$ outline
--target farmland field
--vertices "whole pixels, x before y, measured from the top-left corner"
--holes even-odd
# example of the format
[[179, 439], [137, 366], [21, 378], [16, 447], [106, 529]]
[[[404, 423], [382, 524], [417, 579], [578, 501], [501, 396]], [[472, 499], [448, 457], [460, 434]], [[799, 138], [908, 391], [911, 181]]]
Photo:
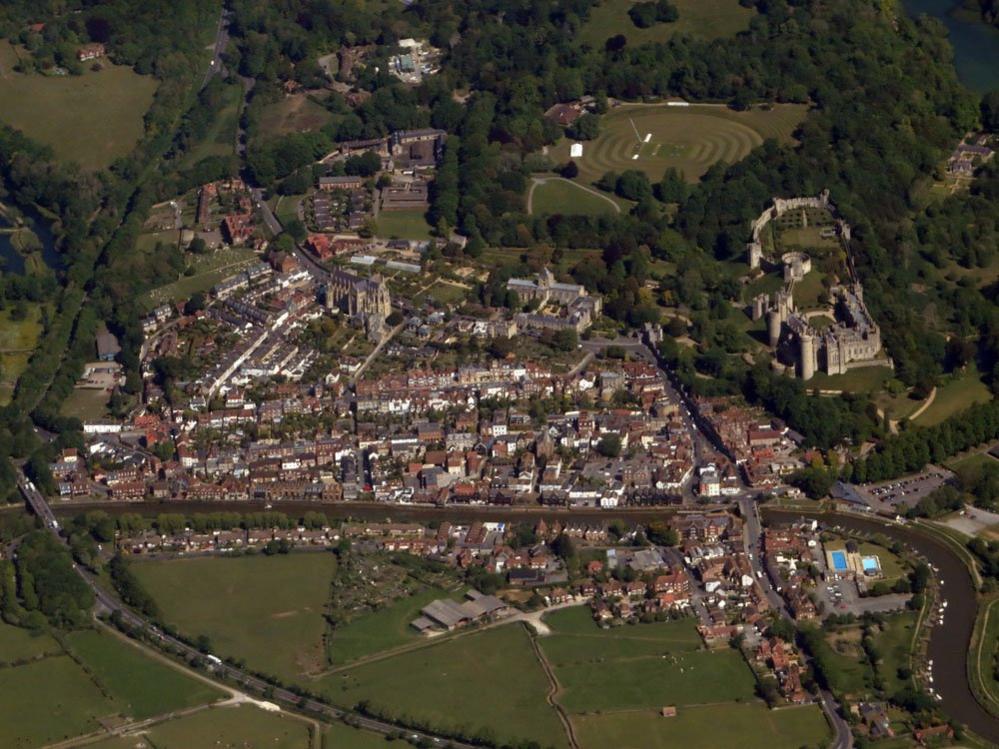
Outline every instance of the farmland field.
[[566, 710], [574, 713], [660, 707], [667, 704], [690, 704], [751, 699], [754, 693], [754, 677], [740, 654], [734, 650], [708, 651], [702, 649], [694, 618], [664, 623], [654, 623], [603, 630], [594, 625], [585, 609], [570, 608], [552, 615], [547, 620], [556, 633], [538, 640], [564, 690], [558, 700]]
[[714, 749], [721, 747], [739, 747], [743, 749], [798, 749], [803, 746], [823, 746], [828, 734], [828, 727], [820, 708], [813, 705], [775, 710], [770, 710], [760, 702], [679, 708], [676, 717], [662, 718], [654, 711], [632, 711], [610, 714], [579, 716], [573, 718], [582, 749], [598, 749], [611, 746], [621, 749]]
[[0, 621], [0, 664], [17, 662], [46, 655], [61, 653], [61, 648], [49, 635], [41, 633], [36, 634], [29, 630], [7, 624]]
[[271, 557], [209, 558], [140, 562], [132, 566], [138, 578], [158, 603], [165, 619], [188, 636], [208, 635], [217, 655], [245, 658], [251, 668], [288, 679], [319, 669], [325, 664], [322, 641], [325, 628], [323, 612], [328, 601], [336, 560], [330, 553], [310, 553]]
[[149, 657], [128, 643], [119, 641], [109, 634], [93, 630], [74, 632], [66, 637], [69, 650], [87, 666], [91, 675], [104, 689], [116, 698], [118, 711], [138, 719], [144, 718], [209, 702], [222, 697], [223, 693], [185, 675], [174, 668]]
[[[739, 112], [720, 106], [694, 105], [687, 107], [624, 105], [612, 110], [601, 118], [599, 137], [583, 144], [583, 156], [575, 160], [579, 168], [578, 182], [592, 184], [608, 171], [620, 172], [631, 169], [641, 170], [653, 181], [659, 181], [668, 168], [679, 169], [687, 181], [695, 182], [717, 161], [733, 163], [743, 158], [766, 139], [773, 138], [784, 143], [792, 141], [794, 131], [807, 112], [807, 106], [786, 104], [767, 110], [761, 109]], [[551, 149], [549, 156], [557, 165], [569, 160], [570, 139], [563, 139]]]
[[357, 729], [346, 725], [337, 723], [330, 726], [324, 733], [324, 745], [332, 749], [385, 749], [386, 745], [385, 737], [379, 734]]
[[[88, 69], [80, 76], [47, 76], [14, 72], [8, 65], [0, 65], [0, 120], [22, 131], [42, 144], [50, 146], [58, 159], [78, 162], [85, 170], [98, 170], [107, 167], [116, 159], [129, 153], [143, 133], [143, 116], [151, 104], [157, 84], [152, 77], [139, 75], [129, 68], [105, 62], [103, 71], [95, 72]], [[11, 48], [8, 42], [0, 41], [4, 48], [3, 60], [10, 59]]]
[[270, 713], [247, 705], [212, 708], [154, 726], [149, 732], [149, 736], [156, 749], [187, 749], [191, 747], [207, 747], [252, 749], [309, 749], [311, 744], [309, 727], [304, 721], [282, 715]]
[[349, 623], [333, 630], [330, 640], [331, 661], [336, 665], [341, 665], [365, 656], [416, 641], [419, 635], [409, 625], [419, 614], [420, 609], [435, 599], [447, 597], [447, 592], [439, 589], [427, 589], [408, 597], [400, 599], [380, 610], [360, 617]]
[[589, 18], [580, 30], [579, 40], [595, 47], [602, 47], [608, 37], [623, 33], [631, 45], [662, 42], [677, 34], [688, 34], [692, 36], [708, 39], [732, 36], [746, 29], [754, 13], [751, 9], [742, 7], [736, 0], [672, 0], [680, 13], [675, 23], [658, 23], [644, 29], [636, 27], [627, 13], [632, 3], [627, 0], [605, 0], [592, 10]]
[[0, 694], [4, 695], [0, 703], [0, 746], [10, 749], [39, 746], [95, 730], [99, 727], [98, 719], [114, 713], [114, 708], [101, 694], [94, 683], [80, 667], [66, 655], [60, 655], [17, 667], [0, 669]]
[[350, 707], [365, 699], [376, 710], [396, 716], [412, 716], [439, 727], [461, 728], [476, 734], [483, 729], [502, 740], [536, 740], [542, 745], [565, 746], [566, 740], [554, 710], [545, 703], [548, 682], [532, 651], [526, 631], [521, 626], [509, 625], [456, 637], [396, 656], [368, 663], [329, 675], [311, 686], [338, 704]]
[[561, 214], [584, 215], [598, 215], [617, 214], [619, 210], [611, 198], [589, 192], [576, 183], [561, 178], [548, 178], [533, 185], [531, 189], [531, 215]]

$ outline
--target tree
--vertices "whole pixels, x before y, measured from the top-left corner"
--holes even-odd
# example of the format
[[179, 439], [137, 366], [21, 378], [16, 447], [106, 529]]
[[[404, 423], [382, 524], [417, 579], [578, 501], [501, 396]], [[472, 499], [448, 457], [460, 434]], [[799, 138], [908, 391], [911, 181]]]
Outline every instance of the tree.
[[607, 433], [601, 437], [596, 447], [598, 453], [605, 457], [617, 457], [621, 454], [622, 446], [622, 441], [620, 436], [615, 433]]
[[575, 161], [570, 160], [560, 169], [560, 175], [567, 179], [574, 179], [579, 173], [579, 168]]
[[308, 235], [307, 229], [300, 219], [295, 218], [288, 221], [284, 224], [284, 229], [292, 238], [297, 243], [304, 241]]
[[993, 90], [983, 95], [980, 108], [981, 112], [982, 125], [987, 130], [994, 133], [999, 131], [999, 90]]
[[590, 113], [584, 113], [571, 125], [567, 128], [566, 132], [569, 137], [579, 140], [593, 140], [599, 136], [600, 128], [600, 121], [598, 116]]

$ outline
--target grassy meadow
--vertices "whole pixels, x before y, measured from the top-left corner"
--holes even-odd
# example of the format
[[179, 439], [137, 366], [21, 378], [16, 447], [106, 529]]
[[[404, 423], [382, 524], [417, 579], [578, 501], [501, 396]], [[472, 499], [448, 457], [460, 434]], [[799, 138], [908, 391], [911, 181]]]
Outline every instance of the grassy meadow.
[[530, 207], [532, 215], [566, 214], [595, 216], [615, 214], [620, 211], [612, 199], [593, 194], [572, 181], [558, 178], [549, 178], [537, 183], [531, 189]]
[[160, 560], [135, 563], [132, 568], [140, 581], [153, 596], [162, 610], [164, 619], [189, 636], [207, 635], [210, 639], [215, 653], [223, 657], [244, 658], [251, 668], [288, 680], [321, 669], [325, 663], [322, 641], [325, 629], [323, 613], [328, 601], [336, 561], [332, 554], [311, 553], [287, 555]]
[[16, 61], [16, 50], [6, 41], [0, 41], [0, 121], [20, 130], [44, 145], [50, 146], [58, 160], [77, 162], [85, 170], [99, 170], [107, 167], [116, 159], [128, 154], [143, 134], [143, 116], [151, 104], [157, 83], [151, 76], [140, 76], [130, 68], [103, 61], [104, 69], [96, 73], [88, 68], [79, 76], [49, 76], [14, 72], [11, 67]]
[[646, 29], [636, 27], [627, 13], [632, 3], [628, 0], [605, 0], [592, 10], [589, 18], [580, 31], [579, 40], [595, 47], [602, 47], [609, 37], [622, 33], [633, 47], [643, 44], [664, 42], [673, 36], [683, 34], [705, 39], [711, 39], [732, 36], [748, 28], [750, 20], [755, 14], [752, 9], [742, 7], [736, 0], [672, 0], [680, 15], [675, 23], [658, 23]]

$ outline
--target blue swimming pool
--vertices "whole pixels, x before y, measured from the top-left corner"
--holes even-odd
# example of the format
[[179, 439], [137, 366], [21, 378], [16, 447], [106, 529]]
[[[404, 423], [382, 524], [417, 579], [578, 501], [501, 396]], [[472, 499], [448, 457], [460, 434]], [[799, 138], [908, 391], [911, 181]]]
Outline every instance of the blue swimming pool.
[[861, 559], [864, 572], [880, 572], [880, 564], [877, 556], [866, 556]]
[[843, 550], [838, 551], [832, 551], [830, 554], [834, 571], [841, 572], [845, 572], [848, 568], [846, 554]]

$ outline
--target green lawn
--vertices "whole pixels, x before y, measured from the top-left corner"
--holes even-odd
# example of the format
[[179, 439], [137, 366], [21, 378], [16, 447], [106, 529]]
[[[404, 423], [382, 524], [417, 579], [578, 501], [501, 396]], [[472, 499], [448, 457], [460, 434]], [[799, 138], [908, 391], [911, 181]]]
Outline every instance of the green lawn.
[[42, 331], [41, 318], [41, 305], [26, 303], [26, 315], [23, 320], [12, 320], [10, 308], [0, 312], [0, 397], [0, 403], [5, 403], [9, 398], [19, 377], [27, 367], [28, 361]]
[[408, 597], [400, 599], [380, 610], [360, 617], [345, 625], [333, 630], [330, 640], [331, 661], [336, 665], [342, 665], [368, 655], [397, 647], [417, 640], [420, 636], [410, 625], [411, 621], [419, 616], [420, 609], [435, 599], [448, 597], [448, 592], [438, 589], [427, 589]]
[[665, 41], [675, 34], [685, 34], [706, 39], [732, 36], [747, 28], [755, 11], [743, 7], [735, 0], [673, 0], [673, 4], [678, 8], [679, 17], [675, 23], [657, 24], [645, 29], [636, 27], [628, 14], [631, 3], [626, 0], [606, 0], [592, 10], [589, 18], [580, 30], [579, 40], [601, 49], [607, 38], [622, 33], [633, 46], [649, 43]]
[[566, 746], [566, 739], [554, 711], [544, 700], [550, 686], [532, 650], [526, 631], [518, 624], [456, 637], [390, 658], [372, 662], [325, 677], [311, 688], [319, 689], [335, 703], [349, 707], [365, 699], [376, 709], [397, 716], [412, 716], [436, 726], [461, 727], [473, 732], [484, 729], [501, 740], [537, 740], [541, 745]]
[[342, 724], [337, 723], [329, 726], [323, 735], [324, 739], [324, 746], [330, 749], [383, 749], [387, 746], [385, 737], [382, 735], [358, 729]]
[[133, 718], [140, 719], [213, 701], [225, 696], [222, 692], [183, 674], [177, 670], [143, 653], [139, 649], [104, 632], [86, 630], [69, 634], [66, 639], [69, 651], [86, 665], [92, 678], [116, 699], [119, 711]]
[[40, 746], [89, 732], [98, 728], [98, 719], [116, 713], [115, 709], [102, 695], [95, 684], [69, 656], [61, 655], [13, 668], [0, 668], [0, 745], [6, 749], [17, 749]]
[[0, 621], [0, 664], [8, 664], [46, 655], [60, 654], [62, 650], [58, 644], [46, 633], [36, 633], [29, 630], [7, 624]]
[[822, 283], [823, 275], [821, 272], [813, 270], [804, 276], [802, 280], [794, 285], [793, 292], [793, 296], [795, 303], [799, 309], [804, 310], [814, 309], [820, 307], [819, 300], [820, 295], [825, 292], [825, 288]]
[[565, 689], [559, 700], [564, 709], [574, 713], [656, 707], [669, 704], [686, 705], [753, 699], [755, 682], [753, 675], [742, 656], [734, 650], [680, 652], [668, 655], [653, 655], [622, 657], [612, 652], [604, 659], [598, 649], [581, 655], [586, 659], [571, 663], [553, 664], [558, 679]]
[[288, 679], [321, 669], [325, 664], [322, 641], [325, 628], [323, 613], [328, 601], [336, 561], [331, 553], [303, 553], [270, 557], [261, 556], [145, 561], [132, 565], [136, 575], [160, 606], [165, 619], [189, 636], [208, 635], [216, 655], [243, 658], [254, 669]]
[[309, 749], [312, 745], [309, 726], [302, 720], [279, 714], [270, 713], [248, 705], [220, 707], [210, 709], [154, 726], [149, 732], [149, 737], [155, 749], [189, 749], [193, 747], [212, 747], [218, 749]]
[[533, 187], [531, 206], [532, 215], [564, 214], [592, 216], [614, 214], [619, 212], [612, 200], [589, 192], [576, 183], [558, 178], [549, 178]]
[[74, 389], [60, 407], [60, 414], [67, 416], [74, 416], [85, 421], [97, 421], [107, 417], [107, 406], [110, 396], [106, 391], [97, 389], [82, 389]]
[[698, 707], [680, 707], [675, 717], [663, 718], [655, 711], [638, 711], [580, 716], [573, 719], [582, 749], [603, 749], [608, 746], [617, 749], [716, 749], [731, 747], [742, 749], [798, 749], [803, 746], [823, 746], [829, 735], [828, 727], [820, 708], [814, 705], [770, 710], [761, 702], [727, 704]]
[[377, 236], [384, 238], [394, 238], [416, 240], [425, 240], [430, 238], [431, 227], [424, 218], [425, 211], [418, 209], [390, 211], [380, 211], [377, 220]]
[[[795, 130], [808, 111], [806, 105], [776, 105], [769, 110], [759, 109], [739, 112], [720, 106], [695, 105], [687, 107], [624, 105], [612, 110], [600, 118], [600, 136], [583, 144], [583, 156], [574, 160], [579, 168], [578, 181], [590, 185], [608, 171], [641, 170], [657, 183], [669, 167], [679, 169], [688, 181], [695, 182], [715, 163], [723, 160], [729, 163], [737, 162], [770, 137], [784, 143], [792, 143]], [[569, 160], [570, 139], [564, 138], [549, 150], [549, 158], [557, 165]], [[639, 147], [636, 129], [643, 143]]]
[[911, 650], [916, 616], [915, 612], [907, 612], [887, 617], [885, 623], [885, 628], [877, 637], [882, 660], [878, 663], [878, 672], [885, 681], [885, 692], [892, 695], [909, 684], [908, 680], [903, 681], [897, 674], [900, 667], [909, 667]]
[[873, 670], [865, 659], [861, 644], [861, 628], [857, 626], [840, 628], [826, 635], [826, 640], [830, 647], [828, 660], [829, 670], [828, 676], [833, 693], [862, 697], [870, 691], [874, 677]]
[[[99, 170], [107, 167], [116, 159], [129, 153], [143, 133], [143, 117], [151, 103], [158, 83], [150, 76], [140, 76], [128, 67], [112, 65], [105, 61], [103, 71], [93, 73], [88, 67], [81, 76], [48, 76], [16, 73], [5, 66], [0, 72], [0, 120], [20, 130], [41, 143], [50, 146], [58, 160], [77, 161], [85, 170]], [[9, 48], [9, 43], [2, 40], [1, 45]]]
[[274, 137], [293, 133], [317, 131], [335, 118], [331, 113], [304, 92], [285, 96], [280, 100], [265, 106], [260, 114], [259, 129], [261, 136]]
[[921, 426], [930, 426], [940, 423], [953, 415], [974, 405], [988, 402], [992, 397], [987, 385], [983, 382], [976, 368], [971, 366], [962, 374], [952, 378], [944, 384], [938, 386], [933, 403], [913, 422]]
[[657, 623], [601, 629], [593, 621], [587, 607], [573, 607], [555, 612], [545, 617], [545, 621], [553, 630], [553, 634], [539, 639], [543, 650], [551, 662], [557, 667], [590, 663], [603, 664], [609, 660], [651, 657], [694, 651], [702, 648], [702, 641], [696, 630], [696, 621], [692, 618], [673, 622]]
[[870, 366], [850, 370], [843, 375], [828, 375], [819, 371], [805, 384], [808, 389], [816, 388], [823, 390], [838, 390], [855, 393], [873, 393], [879, 391], [887, 380], [893, 376], [893, 371], [885, 366]]

